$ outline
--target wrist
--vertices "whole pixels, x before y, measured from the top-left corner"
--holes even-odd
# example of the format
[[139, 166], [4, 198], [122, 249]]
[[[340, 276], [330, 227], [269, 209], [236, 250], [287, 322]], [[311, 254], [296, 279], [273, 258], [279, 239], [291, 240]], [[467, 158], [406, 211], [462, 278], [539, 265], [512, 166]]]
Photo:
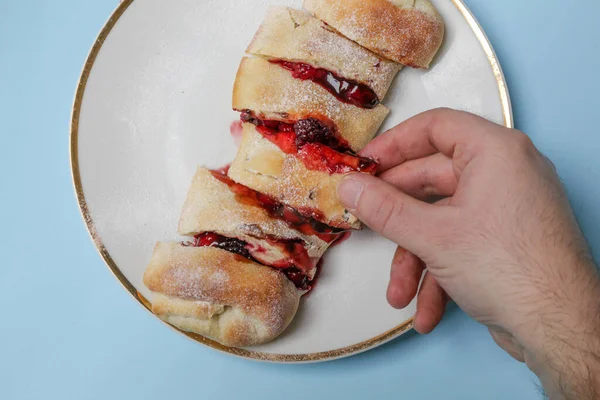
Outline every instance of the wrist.
[[524, 360], [526, 364], [539, 378], [550, 399], [594, 400], [600, 398], [600, 325], [596, 325], [593, 329], [598, 333], [591, 331], [584, 334], [568, 334], [568, 330], [555, 330], [550, 332], [543, 343], [526, 347], [523, 352]]
[[551, 398], [582, 399], [594, 399], [600, 396], [600, 280], [594, 266], [589, 264], [579, 269], [583, 273], [579, 274], [578, 279], [565, 280], [549, 290], [528, 322], [520, 325], [515, 331], [514, 335], [524, 349], [525, 361], [530, 369], [539, 377]]

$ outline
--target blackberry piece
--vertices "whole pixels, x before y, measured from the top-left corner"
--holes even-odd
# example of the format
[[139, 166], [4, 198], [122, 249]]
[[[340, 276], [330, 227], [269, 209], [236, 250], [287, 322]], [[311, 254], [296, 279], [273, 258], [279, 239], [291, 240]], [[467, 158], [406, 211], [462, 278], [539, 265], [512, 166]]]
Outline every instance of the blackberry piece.
[[249, 110], [245, 110], [241, 112], [240, 118], [242, 122], [250, 123], [256, 125], [254, 126], [258, 126], [262, 125], [262, 121], [254, 116], [254, 114]]
[[294, 125], [294, 130], [296, 134], [296, 145], [300, 147], [308, 143], [316, 143], [329, 144], [332, 138], [332, 134], [330, 128], [316, 118], [300, 119]]
[[232, 253], [238, 254], [246, 258], [251, 258], [250, 253], [246, 247], [247, 243], [238, 239], [232, 238], [228, 238], [221, 242], [214, 243], [213, 246]]

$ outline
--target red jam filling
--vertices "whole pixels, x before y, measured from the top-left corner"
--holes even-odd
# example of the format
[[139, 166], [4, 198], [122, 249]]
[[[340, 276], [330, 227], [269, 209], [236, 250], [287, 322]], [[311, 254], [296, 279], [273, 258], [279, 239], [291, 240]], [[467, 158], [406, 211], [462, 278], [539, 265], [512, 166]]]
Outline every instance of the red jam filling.
[[241, 115], [241, 120], [256, 125], [259, 133], [268, 140], [275, 144], [285, 153], [298, 155], [308, 169], [327, 172], [331, 174], [336, 174], [354, 172], [362, 172], [375, 174], [378, 164], [372, 159], [358, 156], [351, 150], [346, 141], [335, 134], [335, 130], [326, 123], [316, 118], [301, 119], [293, 123], [273, 120], [268, 120], [257, 118], [252, 111], [244, 111]]
[[227, 175], [231, 166], [231, 164], [227, 164], [222, 167], [218, 169], [213, 170], [210, 172], [214, 174], [213, 175], [216, 173], [220, 175]]
[[215, 247], [232, 253], [237, 254], [249, 259], [253, 259], [250, 252], [248, 243], [235, 238], [230, 238], [211, 232], [207, 232], [202, 234], [195, 236], [193, 244], [194, 247]]
[[[289, 258], [268, 266], [281, 270], [296, 287], [302, 290], [311, 290], [310, 280], [302, 269], [307, 267], [311, 269], [316, 265], [317, 261], [310, 259], [306, 250], [300, 242], [291, 240], [290, 241], [267, 238], [270, 244], [281, 247]], [[263, 248], [257, 247], [239, 239], [226, 237], [213, 232], [206, 232], [195, 236], [194, 243], [186, 243], [185, 245], [197, 247], [215, 247], [243, 257], [261, 264], [260, 257], [260, 253], [267, 251]]]
[[239, 147], [242, 141], [243, 132], [242, 123], [241, 121], [235, 121], [231, 123], [230, 128], [230, 133], [234, 142], [237, 147]]
[[[281, 220], [287, 223], [291, 228], [307, 235], [313, 235], [318, 237], [327, 243], [331, 243], [337, 240], [344, 231], [330, 227], [317, 221], [324, 218], [317, 210], [303, 210], [300, 212], [289, 206], [283, 204], [266, 195], [265, 195], [233, 181], [223, 171], [219, 170], [210, 172], [217, 179], [228, 186], [231, 191], [236, 194], [236, 198], [238, 202], [252, 206], [260, 207], [266, 210], [271, 217]], [[309, 218], [304, 215], [312, 215], [314, 218]]]
[[324, 262], [324, 257], [322, 257], [319, 261], [316, 267], [316, 271], [315, 275], [310, 283], [310, 287], [305, 296], [309, 296], [312, 292], [316, 286], [318, 282], [323, 268]]
[[351, 231], [347, 231], [340, 235], [336, 241], [331, 244], [330, 248], [337, 246], [348, 240], [349, 240], [352, 235], [352, 233]]
[[376, 93], [368, 86], [353, 80], [343, 78], [326, 69], [314, 67], [303, 63], [280, 60], [272, 60], [271, 63], [277, 64], [291, 72], [293, 77], [302, 80], [311, 80], [327, 90], [341, 101], [361, 108], [372, 109], [376, 107], [380, 102]]

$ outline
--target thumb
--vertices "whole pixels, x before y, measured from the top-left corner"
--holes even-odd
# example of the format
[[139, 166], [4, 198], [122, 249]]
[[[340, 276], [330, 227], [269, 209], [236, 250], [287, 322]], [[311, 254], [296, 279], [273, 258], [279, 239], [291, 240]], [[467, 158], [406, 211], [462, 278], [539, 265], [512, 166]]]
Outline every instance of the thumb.
[[448, 208], [428, 204], [415, 199], [403, 193], [393, 186], [382, 180], [366, 174], [352, 174], [345, 178], [338, 188], [338, 197], [345, 207], [372, 229], [409, 251], [421, 257], [430, 252], [433, 244], [431, 239], [439, 235], [441, 227], [447, 226]]

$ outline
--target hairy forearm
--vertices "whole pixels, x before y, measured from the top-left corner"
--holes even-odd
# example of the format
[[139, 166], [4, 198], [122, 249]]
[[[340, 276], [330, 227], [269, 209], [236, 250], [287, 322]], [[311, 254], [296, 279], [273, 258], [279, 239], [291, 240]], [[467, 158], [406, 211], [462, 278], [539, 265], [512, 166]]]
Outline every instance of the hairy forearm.
[[528, 366], [539, 376], [547, 394], [551, 400], [565, 399], [570, 400], [591, 400], [600, 399], [600, 280], [594, 267], [590, 267], [590, 273], [578, 286], [578, 290], [566, 298], [561, 296], [555, 300], [559, 306], [555, 306], [552, 312], [540, 312], [536, 331], [524, 337], [525, 359]]
[[[576, 345], [572, 339], [567, 342], [559, 340], [554, 341], [543, 354], [538, 354], [526, 352], [525, 357], [527, 364], [538, 376], [551, 400], [565, 399], [570, 400], [594, 400], [600, 398], [600, 348], [597, 343], [585, 343], [585, 338], [578, 338]], [[594, 341], [590, 335], [587, 340]]]

